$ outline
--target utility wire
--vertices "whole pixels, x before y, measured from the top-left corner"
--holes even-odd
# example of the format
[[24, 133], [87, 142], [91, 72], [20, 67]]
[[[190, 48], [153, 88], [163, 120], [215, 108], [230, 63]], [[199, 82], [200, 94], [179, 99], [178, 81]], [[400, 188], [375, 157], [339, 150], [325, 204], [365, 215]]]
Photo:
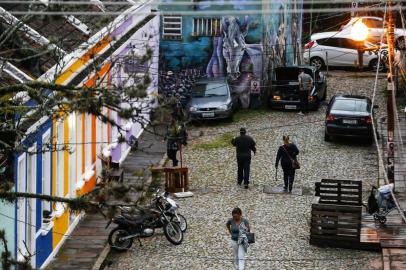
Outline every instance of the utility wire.
[[[355, 12], [366, 11], [384, 11], [384, 8], [379, 7], [369, 8], [357, 7], [359, 8], [314, 8], [308, 9], [286, 10], [258, 10], [260, 9], [252, 10], [217, 10], [195, 11], [183, 11], [179, 10], [167, 11], [152, 11], [148, 12], [130, 11], [108, 11], [104, 12], [88, 11], [16, 11], [0, 12], [0, 14], [5, 14], [10, 13], [16, 15], [61, 15], [59, 16], [68, 15], [98, 16], [121, 15], [179, 15], [177, 16], [186, 15], [194, 16], [199, 15], [216, 15], [223, 16], [227, 13], [227, 16], [234, 15], [264, 15], [287, 14], [312, 13], [335, 13], [355, 11]], [[397, 10], [396, 6], [388, 8], [391, 10]], [[398, 9], [406, 10], [403, 6]]]
[[[379, 164], [383, 169], [384, 171], [384, 179], [386, 184], [390, 183], [388, 178], [387, 171], [386, 167], [383, 161], [384, 157], [381, 151], [377, 135], [377, 130], [375, 124], [375, 118], [372, 113], [371, 119], [372, 117], [372, 123], [374, 139], [376, 146], [378, 154]], [[392, 196], [399, 214], [404, 222], [406, 222], [406, 217], [392, 189], [390, 189], [391, 195]], [[372, 103], [372, 109], [373, 107], [375, 102], [378, 76], [380, 63], [380, 58], [378, 58], [378, 63], [374, 84]], [[386, 10], [387, 5], [385, 5], [384, 20], [386, 19], [387, 9]], [[381, 36], [381, 44], [382, 44], [384, 33], [384, 31], [382, 31]]]
[[[156, 1], [150, 1], [150, 3], [157, 5], [183, 5], [187, 6], [210, 5], [231, 5], [246, 6], [255, 5], [272, 4], [274, 0], [254, 1], [247, 2], [243, 1], [235, 1], [235, 0], [219, 2], [209, 1], [201, 1], [197, 2], [185, 1], [172, 2], [164, 1]], [[94, 6], [98, 3], [87, 1], [67, 1], [48, 1], [47, 6], [57, 5], [60, 6]], [[341, 0], [332, 2], [331, 0], [302, 0], [299, 4], [303, 3], [305, 4], [309, 3], [318, 4], [347, 4], [345, 3], [351, 4], [354, 0]], [[20, 0], [0, 0], [0, 4], [24, 4], [37, 5], [46, 6], [43, 2], [38, 1]], [[118, 6], [132, 6], [135, 5], [127, 1], [102, 1], [103, 5]], [[363, 3], [367, 4], [369, 3], [376, 4], [377, 0], [364, 0]], [[148, 1], [137, 1], [136, 4], [141, 4], [148, 3]], [[391, 2], [398, 3], [403, 3], [403, 0], [394, 0]]]

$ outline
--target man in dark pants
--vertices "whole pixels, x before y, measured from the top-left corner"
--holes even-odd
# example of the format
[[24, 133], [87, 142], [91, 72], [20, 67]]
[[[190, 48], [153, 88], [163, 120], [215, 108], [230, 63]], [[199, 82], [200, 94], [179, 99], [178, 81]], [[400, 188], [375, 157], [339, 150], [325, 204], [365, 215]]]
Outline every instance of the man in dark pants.
[[256, 151], [255, 142], [252, 137], [246, 135], [246, 129], [241, 127], [240, 132], [240, 136], [236, 137], [231, 141], [232, 145], [236, 147], [236, 151], [238, 170], [238, 177], [237, 182], [240, 186], [243, 180], [244, 182], [245, 189], [248, 189], [249, 181], [250, 168], [251, 156], [251, 150], [255, 155]]
[[308, 112], [308, 97], [313, 85], [313, 81], [312, 77], [304, 72], [304, 69], [300, 69], [298, 78], [299, 82], [299, 96], [301, 104], [301, 110], [298, 115], [303, 115]]

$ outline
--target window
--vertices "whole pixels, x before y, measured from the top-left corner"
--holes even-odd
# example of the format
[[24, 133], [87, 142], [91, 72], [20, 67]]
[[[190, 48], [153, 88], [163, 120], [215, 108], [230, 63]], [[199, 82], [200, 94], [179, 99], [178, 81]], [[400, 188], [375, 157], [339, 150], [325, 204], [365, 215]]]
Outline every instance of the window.
[[[17, 223], [17, 248], [22, 250], [24, 253], [25, 249], [26, 231], [25, 225], [26, 219], [26, 199], [21, 198], [17, 200], [17, 218], [18, 222]], [[17, 186], [17, 192], [26, 192], [26, 163], [25, 154], [23, 154], [18, 158], [17, 181], [18, 181]], [[24, 259], [22, 254], [19, 251], [17, 254], [17, 258], [20, 262]]]
[[317, 40], [317, 43], [321, 45], [335, 47], [339, 47], [339, 39], [337, 38], [324, 38], [326, 39], [321, 39]]
[[344, 99], [338, 99], [333, 103], [332, 110], [346, 111], [363, 112], [367, 112], [370, 110], [369, 105], [366, 100], [362, 100]]
[[164, 15], [163, 18], [163, 38], [166, 39], [171, 39], [178, 40], [182, 39], [182, 17], [178, 15]]
[[68, 119], [69, 125], [69, 175], [69, 192], [71, 197], [74, 197], [76, 189], [77, 173], [76, 154], [77, 144], [76, 146], [77, 141], [76, 132], [76, 113], [73, 112], [73, 113], [69, 115]]
[[345, 38], [341, 38], [339, 44], [340, 42], [340, 47], [342, 48], [351, 49], [355, 49], [356, 51], [357, 47], [357, 42], [353, 40]]
[[[51, 159], [50, 138], [50, 132], [48, 132], [43, 136], [42, 147], [44, 152], [42, 154], [42, 194], [47, 195], [51, 195]], [[51, 212], [51, 206], [50, 202], [43, 200], [42, 201], [42, 211], [47, 211]]]
[[83, 141], [83, 121], [83, 114], [78, 114], [76, 123], [77, 125], [77, 143], [76, 147], [77, 155], [77, 175], [79, 178], [83, 175], [84, 171], [83, 170], [82, 164], [83, 146], [84, 148]]
[[91, 170], [92, 168], [92, 117], [90, 114], [86, 114], [85, 119], [86, 117], [85, 130], [85, 170]]
[[202, 84], [196, 84], [195, 88], [193, 90], [192, 96], [195, 97], [203, 97], [222, 96], [227, 96], [228, 92], [226, 84], [224, 83], [218, 82], [220, 83]]
[[56, 165], [57, 169], [56, 186], [56, 196], [63, 197], [64, 195], [64, 152], [66, 151], [63, 151], [64, 147], [64, 127], [63, 122], [59, 122], [57, 125], [56, 132], [56, 150], [55, 148], [56, 154]]
[[370, 19], [363, 19], [363, 23], [369, 28], [378, 28], [383, 29], [383, 22], [382, 20]]
[[[35, 248], [36, 221], [36, 216], [35, 218], [36, 210], [36, 199], [30, 198], [32, 199], [27, 199], [27, 212], [26, 216], [27, 220], [26, 229], [26, 243], [29, 254], [34, 254]], [[28, 150], [30, 152], [27, 156], [28, 160], [27, 165], [27, 181], [26, 192], [31, 193], [36, 193], [36, 179], [37, 165], [36, 167], [37, 161], [37, 155], [34, 153], [37, 149], [35, 143], [34, 146]], [[31, 258], [31, 264], [33, 263], [35, 258]]]
[[193, 29], [192, 35], [195, 36], [219, 36], [220, 34], [220, 19], [218, 18], [194, 18], [193, 21], [192, 29]]

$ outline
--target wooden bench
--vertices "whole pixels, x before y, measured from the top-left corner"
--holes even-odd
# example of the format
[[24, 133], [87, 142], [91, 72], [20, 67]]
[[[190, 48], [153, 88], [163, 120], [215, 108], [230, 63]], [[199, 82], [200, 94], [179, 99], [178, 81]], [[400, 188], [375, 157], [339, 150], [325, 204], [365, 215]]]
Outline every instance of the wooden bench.
[[319, 203], [335, 204], [346, 205], [362, 205], [362, 181], [348, 180], [322, 179], [321, 182], [315, 182], [315, 196], [319, 196]]

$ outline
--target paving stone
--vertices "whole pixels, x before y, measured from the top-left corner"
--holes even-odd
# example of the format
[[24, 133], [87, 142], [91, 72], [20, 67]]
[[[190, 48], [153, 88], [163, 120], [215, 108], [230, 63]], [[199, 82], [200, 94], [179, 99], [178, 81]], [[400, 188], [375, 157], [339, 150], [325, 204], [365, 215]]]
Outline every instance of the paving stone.
[[263, 191], [264, 193], [273, 194], [278, 194], [295, 195], [302, 195], [302, 189], [300, 188], [292, 188], [292, 191], [289, 193], [284, 190], [283, 187], [273, 187], [266, 185], [265, 184]]
[[[309, 245], [309, 229], [311, 206], [314, 197], [309, 190], [314, 190], [314, 184], [323, 178], [363, 180], [363, 189], [369, 191], [371, 185], [375, 183], [378, 176], [375, 146], [364, 145], [361, 141], [339, 140], [331, 142], [324, 142], [324, 124], [326, 105], [317, 112], [311, 112], [304, 117], [298, 116], [296, 112], [282, 111], [266, 111], [251, 115], [244, 113], [238, 121], [230, 123], [215, 122], [192, 128], [191, 133], [204, 136], [194, 136], [184, 151], [186, 164], [190, 168], [189, 185], [195, 196], [183, 199], [176, 199], [180, 206], [180, 211], [188, 220], [188, 229], [180, 246], [172, 246], [159, 231], [153, 237], [142, 240], [143, 247], [135, 245], [127, 252], [116, 254], [110, 259], [111, 265], [108, 270], [137, 269], [149, 270], [162, 269], [168, 270], [189, 269], [233, 269], [230, 238], [225, 229], [225, 223], [231, 216], [231, 210], [237, 206], [242, 208], [244, 216], [249, 219], [253, 230], [256, 234], [256, 243], [249, 248], [246, 269], [271, 270], [287, 269], [324, 270], [330, 269], [355, 270], [371, 270], [376, 268], [382, 258], [381, 253], [341, 249], [321, 248]], [[208, 149], [199, 146], [229, 133], [237, 135], [241, 126], [246, 127], [249, 135], [253, 136], [257, 143], [257, 153], [252, 159], [251, 173], [252, 181], [249, 191], [236, 186], [236, 169], [235, 150], [231, 145]], [[293, 187], [302, 189], [302, 196], [272, 195], [263, 192], [264, 186], [279, 187], [283, 185], [282, 174], [276, 179], [274, 163], [276, 152], [286, 133], [298, 146], [300, 150], [299, 160], [302, 168], [297, 171], [296, 179]], [[357, 94], [372, 95], [373, 79], [365, 77], [358, 77], [356, 73], [344, 72], [331, 72], [332, 76], [328, 78], [328, 99], [336, 94]], [[377, 116], [384, 115], [386, 109], [381, 89], [385, 89], [385, 77], [378, 81]], [[365, 192], [365, 201], [369, 194]]]

